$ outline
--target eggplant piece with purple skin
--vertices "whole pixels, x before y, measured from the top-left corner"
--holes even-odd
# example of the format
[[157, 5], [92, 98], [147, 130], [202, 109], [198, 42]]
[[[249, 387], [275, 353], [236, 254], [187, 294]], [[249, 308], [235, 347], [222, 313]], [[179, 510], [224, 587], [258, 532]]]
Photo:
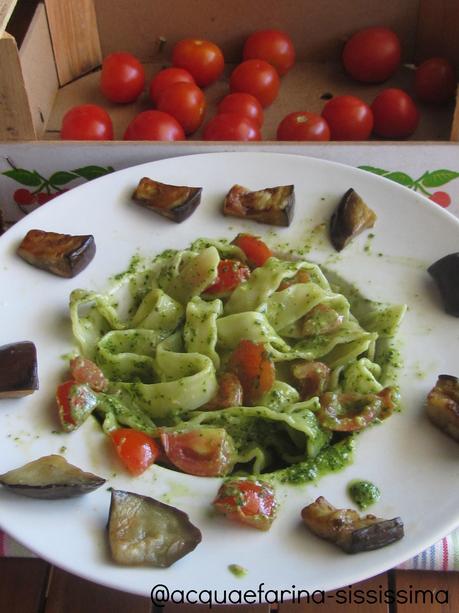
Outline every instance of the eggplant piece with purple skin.
[[293, 217], [295, 201], [294, 185], [279, 186], [255, 191], [251, 191], [240, 185], [234, 185], [228, 193], [225, 198], [223, 206], [223, 215], [252, 220], [261, 223], [278, 226], [289, 226]]
[[32, 498], [47, 499], [61, 499], [75, 497], [91, 492], [103, 485], [106, 480], [91, 473], [84, 471], [68, 462], [61, 455], [49, 455], [28, 463], [21, 467], [12, 470], [0, 476], [0, 484], [17, 494]]
[[347, 553], [357, 553], [381, 548], [400, 540], [404, 535], [404, 527], [401, 518], [397, 517], [389, 520], [385, 520], [369, 514], [362, 517], [353, 509], [339, 509], [330, 504], [322, 495], [314, 502], [302, 509], [301, 516], [306, 526], [316, 535], [335, 544]]
[[133, 200], [142, 206], [177, 223], [181, 222], [188, 218], [195, 210], [200, 203], [202, 191], [202, 187], [175, 186], [166, 184], [144, 177], [140, 181], [132, 196]]
[[445, 256], [431, 265], [428, 269], [428, 273], [432, 276], [439, 290], [444, 306], [446, 313], [459, 318], [459, 253], [457, 252]]
[[190, 522], [187, 514], [172, 506], [167, 505], [149, 497], [129, 492], [112, 489], [108, 525], [109, 543], [113, 559], [120, 564], [129, 565], [147, 565], [164, 568], [170, 566], [196, 548], [201, 541], [202, 537], [200, 530]]
[[32, 342], [27, 341], [8, 344], [0, 347], [0, 398], [11, 398], [20, 397], [31, 394], [39, 388], [36, 347]]
[[375, 213], [368, 206], [352, 187], [343, 194], [343, 196], [336, 210], [331, 217], [330, 226], [330, 238], [335, 250], [340, 251], [355, 237], [366, 229], [372, 228], [377, 218]]
[[427, 397], [427, 414], [432, 422], [447, 434], [459, 442], [459, 379], [453, 376], [443, 374], [439, 375], [435, 386], [430, 392]]
[[17, 249], [17, 254], [30, 264], [38, 268], [46, 270], [58, 276], [72, 278], [81, 272], [93, 260], [96, 250], [95, 242], [93, 235], [70, 235], [33, 229], [28, 232]]

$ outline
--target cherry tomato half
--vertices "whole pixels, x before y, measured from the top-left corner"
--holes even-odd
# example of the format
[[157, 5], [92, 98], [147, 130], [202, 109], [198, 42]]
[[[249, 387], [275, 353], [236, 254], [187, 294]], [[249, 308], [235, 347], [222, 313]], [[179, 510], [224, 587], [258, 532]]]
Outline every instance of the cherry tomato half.
[[174, 46], [172, 54], [172, 63], [174, 67], [184, 68], [190, 72], [199, 87], [205, 87], [217, 80], [224, 70], [224, 60], [223, 53], [217, 45], [209, 41], [198, 39], [185, 39], [180, 41]]
[[121, 428], [111, 432], [110, 437], [114, 444], [118, 455], [127, 468], [133, 475], [137, 476], [141, 474], [151, 465], [156, 461], [160, 454], [160, 448], [156, 441], [144, 433], [130, 428]]
[[120, 52], [113, 53], [104, 58], [102, 66], [100, 85], [102, 92], [107, 99], [116, 103], [129, 103], [135, 101], [143, 91], [145, 83], [145, 72], [143, 67], [139, 60], [130, 53]]
[[143, 140], [170, 141], [185, 140], [185, 134], [183, 129], [176, 119], [170, 115], [161, 111], [152, 110], [145, 111], [136, 116], [130, 123], [127, 128], [124, 135], [124, 140]]
[[256, 59], [251, 59], [243, 62], [234, 69], [230, 77], [230, 86], [231, 92], [243, 92], [248, 93], [256, 97], [263, 107], [267, 107], [274, 101], [278, 94], [280, 86], [280, 80], [276, 69], [270, 64], [264, 60]]
[[223, 476], [232, 470], [236, 459], [234, 443], [230, 435], [222, 428], [203, 427], [183, 432], [161, 432], [161, 441], [169, 461], [185, 473], [201, 476]]
[[292, 39], [285, 32], [278, 30], [265, 30], [252, 33], [245, 42], [243, 50], [243, 60], [256, 59], [261, 59], [266, 61], [275, 67], [279, 75], [281, 76], [288, 72], [295, 62], [295, 51]]
[[178, 82], [196, 83], [190, 72], [182, 68], [173, 67], [169, 67], [158, 72], [153, 78], [150, 85], [149, 94], [151, 100], [156, 104], [157, 104], [160, 93], [168, 87]]
[[204, 140], [227, 141], [227, 140], [242, 141], [260, 141], [261, 135], [258, 125], [249, 118], [237, 113], [222, 113], [217, 115], [208, 122], [204, 128], [203, 133]]
[[263, 108], [257, 98], [250, 94], [242, 92], [230, 93], [222, 99], [218, 105], [218, 114], [227, 112], [240, 114], [247, 117], [253, 121], [261, 128], [263, 124], [264, 118]]
[[374, 132], [379, 136], [387, 138], [405, 138], [413, 134], [417, 127], [419, 122], [419, 112], [412, 98], [405, 91], [395, 88], [389, 88], [380, 92], [371, 105], [374, 117]]
[[71, 108], [64, 116], [62, 122], [60, 136], [62, 140], [113, 140], [113, 127], [111, 119], [107, 112], [101, 107], [91, 104], [86, 104]]
[[357, 97], [346, 95], [337, 96], [326, 103], [322, 111], [322, 117], [327, 121], [331, 134], [331, 140], [367, 140], [372, 132], [373, 126], [373, 115], [372, 111], [368, 105]]
[[250, 269], [238, 260], [224, 259], [218, 263], [218, 274], [217, 278], [210, 286], [206, 288], [205, 293], [217, 296], [222, 296], [227, 293], [232, 291], [242, 282], [248, 279], [250, 275]]
[[219, 490], [216, 498], [213, 503], [216, 510], [232, 520], [241, 523], [246, 524], [261, 530], [268, 530], [276, 516], [277, 506], [273, 489], [270, 484], [259, 480], [255, 481], [244, 479], [232, 479], [224, 483]]
[[97, 404], [97, 397], [88, 385], [79, 383], [74, 380], [70, 380], [58, 385], [56, 392], [56, 400], [61, 424], [64, 430], [69, 431], [75, 430], [82, 424], [95, 408]]
[[369, 27], [356, 33], [346, 42], [342, 55], [342, 60], [345, 68], [349, 75], [360, 82], [375, 83], [386, 81], [398, 68], [401, 60], [401, 47], [399, 38], [391, 29], [380, 27]]
[[446, 103], [454, 97], [457, 85], [457, 81], [454, 68], [450, 62], [444, 58], [436, 57], [427, 60], [420, 64], [416, 70], [415, 77], [415, 91], [418, 97], [422, 100], [429, 103], [439, 104]]
[[157, 105], [158, 110], [170, 114], [180, 123], [186, 134], [190, 134], [196, 131], [202, 123], [206, 104], [204, 95], [201, 89], [195, 83], [181, 82], [177, 82], [164, 89], [159, 95]]
[[239, 247], [246, 255], [248, 264], [252, 268], [262, 266], [272, 255], [272, 253], [268, 246], [258, 237], [248, 234], [241, 233], [236, 236], [232, 243]]
[[230, 357], [228, 369], [238, 377], [241, 383], [244, 394], [244, 403], [250, 405], [255, 405], [265, 393], [271, 389], [275, 380], [275, 369], [274, 364], [266, 352], [263, 343], [256, 343], [250, 340], [243, 339], [239, 343]]
[[295, 112], [288, 115], [280, 122], [277, 131], [277, 139], [283, 141], [330, 141], [330, 129], [325, 119], [319, 115], [311, 112], [303, 111], [305, 112]]
[[70, 361], [70, 369], [72, 377], [76, 382], [88, 384], [91, 389], [97, 392], [104, 391], [108, 386], [108, 381], [99, 367], [95, 363], [88, 359], [81, 356], [77, 356]]

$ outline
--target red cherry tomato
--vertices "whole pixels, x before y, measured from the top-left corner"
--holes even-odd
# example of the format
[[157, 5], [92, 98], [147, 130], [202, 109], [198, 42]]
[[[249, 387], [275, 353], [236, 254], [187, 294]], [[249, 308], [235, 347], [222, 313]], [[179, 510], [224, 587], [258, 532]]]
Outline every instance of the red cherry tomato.
[[327, 121], [330, 131], [332, 140], [367, 140], [372, 132], [373, 126], [373, 114], [369, 106], [364, 102], [356, 97], [348, 95], [337, 96], [326, 103], [322, 111], [322, 117]]
[[265, 393], [271, 389], [274, 383], [276, 374], [274, 364], [266, 352], [263, 343], [256, 343], [252, 341], [243, 339], [234, 350], [230, 358], [228, 368], [232, 372], [239, 378], [244, 392], [244, 404], [255, 405]]
[[170, 141], [185, 140], [185, 134], [183, 129], [176, 119], [170, 115], [160, 111], [152, 110], [150, 111], [145, 111], [136, 116], [130, 123], [127, 128], [124, 135], [124, 140], [143, 140]]
[[118, 455], [127, 468], [133, 475], [137, 476], [141, 474], [151, 465], [156, 461], [160, 454], [160, 448], [156, 441], [142, 432], [129, 428], [121, 428], [111, 432], [110, 436], [115, 446]]
[[108, 386], [108, 381], [99, 367], [95, 363], [88, 359], [81, 356], [77, 356], [70, 361], [70, 371], [73, 379], [79, 383], [85, 383], [89, 385], [93, 391], [100, 392], [106, 390]]
[[285, 32], [278, 30], [266, 30], [253, 33], [247, 39], [244, 45], [243, 52], [243, 60], [256, 59], [261, 59], [266, 61], [275, 67], [280, 76], [284, 75], [294, 65], [295, 59], [295, 51], [292, 39]]
[[242, 92], [235, 93], [229, 94], [220, 101], [218, 108], [218, 113], [237, 113], [245, 116], [249, 118], [257, 124], [261, 128], [263, 124], [264, 118], [263, 108], [257, 98], [250, 94]]
[[376, 97], [371, 106], [374, 117], [374, 132], [379, 136], [389, 138], [404, 138], [413, 134], [417, 127], [419, 122], [419, 112], [413, 100], [407, 93], [402, 90], [394, 88], [390, 88], [384, 90]]
[[236, 236], [232, 243], [239, 247], [246, 255], [249, 266], [253, 268], [261, 266], [272, 256], [272, 252], [266, 244], [262, 240], [255, 236], [248, 234], [241, 233]]
[[113, 140], [113, 127], [111, 119], [107, 112], [102, 108], [96, 105], [90, 104], [87, 104], [74, 107], [65, 114], [62, 121], [60, 136], [62, 140]]
[[222, 113], [217, 115], [208, 122], [204, 128], [203, 133], [204, 140], [209, 140], [224, 141], [228, 140], [241, 141], [260, 141], [261, 135], [258, 125], [249, 118], [237, 113]]
[[168, 87], [178, 82], [196, 83], [190, 72], [182, 68], [173, 67], [169, 67], [158, 72], [153, 78], [150, 85], [149, 94], [151, 100], [156, 104], [157, 104], [160, 93]]
[[415, 91], [418, 97], [422, 100], [429, 103], [440, 104], [445, 103], [454, 98], [457, 85], [457, 80], [455, 71], [453, 66], [447, 59], [436, 57], [427, 60], [420, 64], [415, 73]]
[[284, 141], [326, 141], [330, 140], [330, 129], [325, 119], [319, 115], [305, 111], [303, 112], [295, 112], [288, 115], [280, 122], [277, 131], [277, 139]]
[[209, 41], [197, 39], [185, 39], [180, 41], [174, 46], [172, 54], [172, 62], [174, 67], [184, 68], [189, 71], [194, 78], [197, 84], [201, 87], [205, 87], [218, 79], [224, 70], [224, 60], [223, 53], [217, 45]]
[[259, 480], [255, 481], [244, 479], [233, 479], [223, 483], [219, 490], [216, 498], [213, 503], [216, 510], [232, 520], [241, 523], [246, 524], [261, 530], [268, 530], [276, 516], [277, 506], [273, 490], [270, 484]]
[[75, 430], [82, 424], [95, 408], [97, 404], [97, 397], [88, 385], [79, 383], [74, 380], [70, 380], [58, 385], [56, 392], [56, 400], [61, 424], [64, 430], [69, 431]]
[[143, 91], [145, 84], [145, 72], [143, 66], [136, 57], [129, 53], [121, 52], [117, 53], [113, 53], [104, 58], [102, 66], [100, 86], [102, 92], [107, 99], [116, 103], [129, 103], [135, 101]]
[[355, 33], [347, 42], [343, 50], [342, 59], [345, 68], [349, 75], [359, 81], [367, 83], [376, 83], [385, 81], [398, 69], [401, 59], [401, 47], [399, 38], [391, 29], [380, 27], [370, 27]]
[[171, 463], [185, 473], [201, 476], [223, 476], [232, 470], [236, 459], [236, 454], [233, 440], [224, 428], [203, 427], [183, 432], [161, 432], [161, 440], [166, 454]]
[[218, 268], [218, 274], [217, 278], [205, 291], [206, 294], [217, 295], [221, 296], [234, 290], [239, 284], [247, 279], [250, 275], [250, 269], [239, 261], [229, 259], [225, 259], [219, 261]]
[[243, 92], [248, 93], [256, 97], [263, 107], [267, 107], [274, 101], [278, 94], [280, 85], [280, 80], [276, 69], [266, 61], [258, 59], [251, 59], [243, 62], [236, 67], [233, 71], [230, 78], [230, 86], [231, 92]]
[[190, 134], [196, 131], [201, 124], [203, 119], [206, 104], [204, 95], [201, 89], [195, 83], [181, 82], [177, 82], [164, 89], [159, 95], [157, 105], [158, 110], [170, 114], [180, 123], [186, 134]]

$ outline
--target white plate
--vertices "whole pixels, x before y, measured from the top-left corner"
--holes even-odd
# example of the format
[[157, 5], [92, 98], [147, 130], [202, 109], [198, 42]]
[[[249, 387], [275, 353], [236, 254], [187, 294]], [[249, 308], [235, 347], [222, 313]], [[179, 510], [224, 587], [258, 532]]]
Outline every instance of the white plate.
[[[107, 485], [160, 498], [188, 512], [193, 522], [202, 530], [203, 540], [196, 550], [168, 569], [118, 567], [109, 558], [105, 531], [110, 495], [105, 487], [79, 499], [59, 501], [31, 500], [0, 490], [0, 526], [30, 549], [59, 567], [101, 584], [147, 596], [156, 584], [183, 590], [217, 589], [221, 600], [225, 589], [284, 589], [329, 590], [367, 578], [404, 561], [453, 529], [459, 522], [459, 445], [430, 425], [424, 414], [424, 399], [439, 373], [459, 374], [459, 328], [457, 320], [443, 312], [438, 294], [425, 269], [430, 263], [459, 248], [459, 223], [454, 217], [422, 197], [385, 179], [345, 166], [298, 156], [256, 153], [225, 153], [187, 156], [126, 169], [71, 190], [18, 223], [0, 239], [0, 345], [21, 340], [33, 340], [38, 350], [40, 391], [20, 400], [0, 400], [0, 473], [65, 446], [68, 461], [109, 479]], [[182, 475], [154, 466], [136, 480], [126, 474], [93, 419], [72, 435], [60, 434], [53, 401], [55, 386], [65, 375], [65, 362], [60, 357], [72, 349], [67, 296], [76, 287], [104, 290], [109, 275], [124, 270], [136, 250], [152, 255], [167, 247], [184, 248], [197, 236], [232, 237], [241, 230], [264, 234], [268, 240], [295, 246], [309, 243], [311, 228], [328, 221], [343, 192], [352, 185], [378, 214], [373, 240], [361, 234], [332, 266], [374, 299], [410, 305], [400, 332], [405, 363], [401, 376], [404, 411], [359, 436], [355, 463], [343, 472], [325, 477], [316, 485], [280, 488], [281, 509], [269, 533], [238, 526], [208, 513], [219, 481]], [[345, 487], [354, 478], [370, 479], [382, 489], [382, 499], [370, 510], [383, 518], [402, 516], [407, 534], [400, 542], [374, 552], [350, 556], [310, 534], [300, 523], [300, 509], [321, 494], [337, 506], [350, 506]], [[92, 263], [76, 279], [64, 280], [30, 266], [14, 254], [17, 245], [30, 228], [95, 236], [98, 251]], [[235, 182], [254, 188], [294, 183], [297, 203], [292, 228], [277, 229], [274, 237], [264, 225], [224, 218], [221, 214], [222, 197]], [[129, 196], [143, 175], [169, 183], [204, 186], [201, 206], [182, 224], [171, 223], [132, 203]], [[322, 263], [335, 254], [324, 233], [310, 257]], [[243, 579], [229, 573], [228, 564], [239, 564], [249, 571]]]

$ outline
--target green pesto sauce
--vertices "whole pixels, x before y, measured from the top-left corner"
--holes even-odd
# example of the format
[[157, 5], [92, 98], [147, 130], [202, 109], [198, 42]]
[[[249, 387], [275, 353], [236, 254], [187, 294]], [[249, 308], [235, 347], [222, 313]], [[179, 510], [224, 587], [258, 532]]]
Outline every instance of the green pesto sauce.
[[379, 488], [371, 482], [363, 480], [354, 480], [348, 486], [348, 494], [353, 501], [362, 511], [378, 501], [381, 495]]
[[228, 570], [236, 577], [241, 578], [247, 575], [247, 569], [237, 564], [232, 564], [228, 565]]

